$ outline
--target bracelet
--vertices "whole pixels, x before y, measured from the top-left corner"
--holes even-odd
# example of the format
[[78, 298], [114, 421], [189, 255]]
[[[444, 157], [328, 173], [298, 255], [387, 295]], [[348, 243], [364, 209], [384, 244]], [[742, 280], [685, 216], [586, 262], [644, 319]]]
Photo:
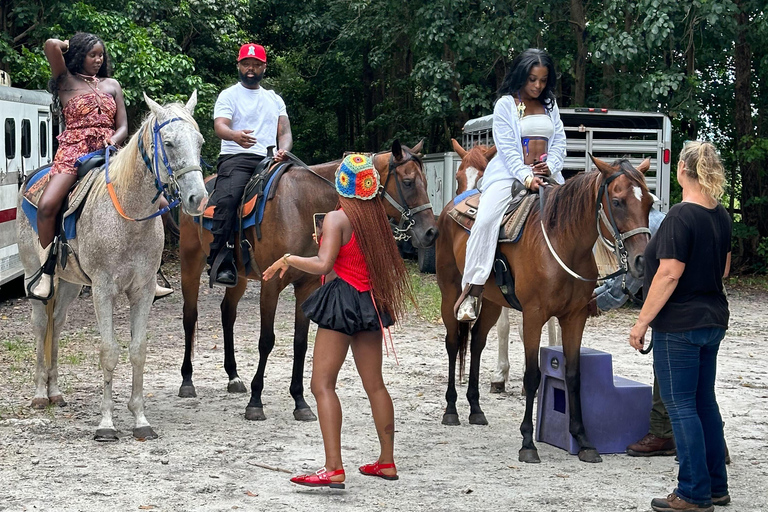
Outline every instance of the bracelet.
[[289, 262], [288, 262], [287, 258], [291, 256], [291, 254], [289, 253], [285, 253], [287, 254], [283, 255], [282, 259], [286, 266], [290, 266]]
[[524, 185], [526, 188], [530, 188], [530, 186], [534, 178], [534, 176], [532, 175], [530, 175], [526, 177], [524, 181]]

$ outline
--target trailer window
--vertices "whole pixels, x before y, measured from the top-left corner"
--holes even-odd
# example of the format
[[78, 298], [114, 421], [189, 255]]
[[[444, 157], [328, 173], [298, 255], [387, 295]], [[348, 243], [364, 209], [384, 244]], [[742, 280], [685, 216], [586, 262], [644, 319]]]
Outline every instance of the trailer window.
[[31, 157], [31, 125], [30, 120], [23, 118], [21, 128], [21, 151], [22, 157], [27, 158]]
[[15, 158], [15, 120], [12, 118], [6, 118], [4, 125], [4, 137], [5, 141], [4, 145], [5, 153], [5, 158], [8, 160]]
[[40, 156], [44, 158], [47, 157], [47, 124], [44, 120], [40, 122], [39, 132]]

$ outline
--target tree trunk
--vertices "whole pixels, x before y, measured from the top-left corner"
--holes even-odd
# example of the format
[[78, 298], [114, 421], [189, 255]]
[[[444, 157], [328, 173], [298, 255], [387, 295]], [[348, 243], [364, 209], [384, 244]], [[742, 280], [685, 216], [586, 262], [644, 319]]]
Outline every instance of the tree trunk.
[[586, 72], [587, 56], [586, 33], [586, 20], [584, 10], [583, 0], [570, 0], [570, 19], [577, 45], [577, 52], [575, 57], [573, 74], [574, 76], [574, 85], [573, 104], [582, 106], [585, 104], [586, 92]]

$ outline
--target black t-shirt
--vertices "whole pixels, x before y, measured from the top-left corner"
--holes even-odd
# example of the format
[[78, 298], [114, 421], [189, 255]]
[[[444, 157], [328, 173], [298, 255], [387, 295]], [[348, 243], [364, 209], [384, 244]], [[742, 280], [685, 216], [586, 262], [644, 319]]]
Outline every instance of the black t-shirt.
[[652, 328], [665, 332], [678, 332], [711, 327], [727, 328], [729, 317], [728, 301], [723, 290], [722, 277], [725, 271], [726, 260], [731, 247], [731, 219], [722, 204], [711, 210], [695, 203], [679, 203], [671, 208], [656, 234], [652, 237], [645, 251], [645, 267], [644, 288], [646, 296], [662, 259], [674, 259], [686, 264], [685, 268], [673, 293], [656, 317], [650, 324]]

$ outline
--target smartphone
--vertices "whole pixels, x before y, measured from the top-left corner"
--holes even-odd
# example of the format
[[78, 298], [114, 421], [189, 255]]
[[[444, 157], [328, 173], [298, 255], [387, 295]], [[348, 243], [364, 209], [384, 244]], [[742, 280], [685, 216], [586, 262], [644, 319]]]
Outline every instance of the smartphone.
[[315, 239], [318, 243], [322, 235], [322, 229], [323, 223], [326, 213], [316, 213], [313, 215], [314, 223], [314, 229]]

